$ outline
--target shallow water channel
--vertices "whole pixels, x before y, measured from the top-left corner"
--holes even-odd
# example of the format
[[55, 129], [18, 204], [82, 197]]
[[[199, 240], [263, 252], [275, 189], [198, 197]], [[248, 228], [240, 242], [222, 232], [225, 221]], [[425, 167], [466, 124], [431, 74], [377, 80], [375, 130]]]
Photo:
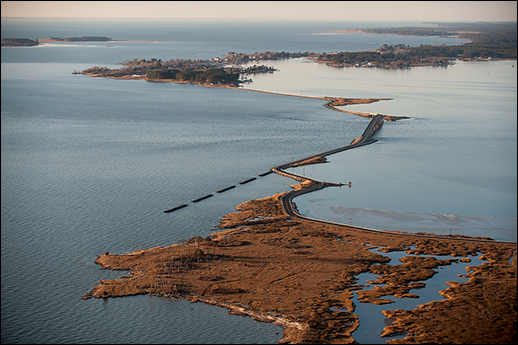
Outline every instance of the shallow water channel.
[[[481, 253], [477, 253], [470, 263], [462, 262], [458, 261], [450, 265], [440, 266], [436, 269], [434, 269], [437, 273], [431, 278], [422, 282], [427, 285], [423, 288], [410, 289], [409, 293], [419, 295], [419, 298], [395, 298], [391, 296], [384, 296], [383, 299], [393, 300], [394, 303], [382, 305], [377, 305], [369, 303], [362, 303], [358, 302], [358, 296], [357, 292], [362, 290], [353, 291], [353, 301], [355, 305], [355, 309], [354, 313], [358, 315], [360, 323], [359, 327], [352, 335], [358, 344], [384, 344], [387, 340], [398, 339], [403, 339], [407, 334], [394, 335], [382, 338], [380, 336], [383, 332], [383, 328], [391, 324], [393, 320], [386, 318], [381, 311], [400, 309], [409, 310], [417, 308], [418, 305], [424, 304], [434, 301], [445, 299], [439, 292], [449, 287], [445, 282], [455, 281], [461, 283], [466, 283], [469, 279], [457, 276], [467, 274], [466, 267], [471, 266], [477, 266], [487, 261], [479, 259]], [[402, 264], [399, 259], [406, 256], [416, 256], [402, 251], [385, 253], [375, 250], [381, 247], [374, 246], [370, 251], [380, 254], [391, 259], [388, 264], [395, 265]], [[367, 283], [367, 280], [376, 280], [377, 274], [368, 272], [358, 275], [357, 285], [363, 285], [370, 286], [363, 289], [368, 291], [375, 286], [381, 286]], [[461, 259], [461, 257], [426, 255], [420, 255], [418, 256], [428, 257], [432, 256], [439, 260], [456, 259]]]

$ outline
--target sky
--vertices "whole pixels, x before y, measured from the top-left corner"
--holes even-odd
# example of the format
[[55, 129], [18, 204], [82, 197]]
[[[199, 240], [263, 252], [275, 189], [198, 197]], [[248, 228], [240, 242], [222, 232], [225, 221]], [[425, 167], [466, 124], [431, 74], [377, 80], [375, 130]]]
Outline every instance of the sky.
[[270, 1], [103, 1], [1, 1], [1, 17], [68, 18], [157, 18], [192, 19], [249, 20], [270, 20], [361, 21], [429, 21], [448, 22], [458, 21], [463, 22], [486, 21], [517, 21], [517, 1]]

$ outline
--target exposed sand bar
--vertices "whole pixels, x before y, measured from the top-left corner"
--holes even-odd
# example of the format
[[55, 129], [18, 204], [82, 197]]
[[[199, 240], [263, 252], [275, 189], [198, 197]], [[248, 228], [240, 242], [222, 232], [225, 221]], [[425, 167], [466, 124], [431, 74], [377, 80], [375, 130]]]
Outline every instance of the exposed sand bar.
[[[294, 97], [298, 97], [314, 99], [318, 99], [327, 101], [328, 102], [324, 105], [328, 108], [332, 110], [343, 112], [359, 116], [371, 118], [376, 115], [371, 113], [345, 110], [346, 109], [335, 108], [338, 106], [343, 106], [359, 104], [367, 104], [383, 100], [392, 100], [392, 98], [379, 98], [373, 99], [374, 98], [365, 99], [347, 98], [335, 97], [323, 97], [300, 95], [268, 91], [245, 88], [238, 88], [240, 89], [250, 91], [259, 92], [278, 95]], [[410, 118], [406, 116], [401, 116], [383, 115], [384, 120], [393, 121], [404, 119]]]

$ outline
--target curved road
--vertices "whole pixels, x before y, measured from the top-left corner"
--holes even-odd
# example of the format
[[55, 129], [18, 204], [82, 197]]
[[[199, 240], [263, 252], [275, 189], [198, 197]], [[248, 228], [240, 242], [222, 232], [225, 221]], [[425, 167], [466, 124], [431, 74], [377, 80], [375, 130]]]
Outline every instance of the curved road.
[[301, 215], [293, 202], [294, 198], [303, 194], [319, 190], [331, 185], [335, 186], [339, 184], [326, 183], [319, 180], [292, 173], [284, 170], [294, 165], [313, 158], [326, 156], [343, 151], [371, 144], [377, 141], [371, 138], [383, 124], [383, 115], [376, 115], [372, 119], [362, 135], [347, 146], [327, 151], [322, 153], [274, 167], [270, 170], [280, 175], [292, 178], [298, 181], [302, 181], [309, 180], [313, 182], [313, 185], [309, 187], [291, 191], [281, 196], [280, 201], [285, 213], [292, 217], [303, 219], [324, 224], [336, 225], [363, 231], [374, 232], [399, 236], [409, 236], [448, 240], [471, 241], [477, 242], [500, 243], [517, 243], [510, 241], [502, 241], [472, 238], [444, 237], [428, 235], [401, 233], [394, 233], [385, 231], [354, 226], [306, 217]]

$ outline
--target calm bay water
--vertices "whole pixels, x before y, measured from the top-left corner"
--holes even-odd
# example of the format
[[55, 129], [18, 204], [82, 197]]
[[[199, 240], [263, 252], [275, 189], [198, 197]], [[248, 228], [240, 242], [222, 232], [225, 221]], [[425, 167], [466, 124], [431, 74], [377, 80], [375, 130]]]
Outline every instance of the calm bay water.
[[[350, 94], [360, 98], [376, 97], [394, 99], [370, 104], [346, 107], [351, 110], [410, 116], [411, 119], [385, 123], [382, 129], [375, 137], [379, 142], [357, 150], [347, 151], [328, 157], [332, 164], [295, 168], [294, 172], [333, 182], [353, 182], [353, 188], [330, 188], [302, 196], [295, 200], [301, 212], [307, 215], [379, 229], [418, 231], [448, 233], [450, 228], [461, 234], [492, 237], [496, 239], [516, 241], [516, 74], [515, 61], [483, 62], [467, 62], [457, 61], [455, 66], [437, 68], [427, 67], [393, 71], [353, 68], [337, 69], [301, 61], [275, 64], [281, 71], [273, 78], [256, 76], [252, 87], [294, 94], [337, 96], [338, 87], [332, 87], [341, 83], [344, 90], [342, 94]], [[421, 226], [423, 216], [412, 222], [398, 222], [389, 227], [382, 221], [405, 216], [400, 212], [413, 212], [410, 221], [422, 212], [451, 216], [474, 216], [478, 218], [457, 218], [458, 222], [439, 224], [435, 222]], [[319, 74], [323, 79], [312, 84], [312, 90], [296, 91], [304, 83], [292, 81], [291, 76], [301, 74], [303, 69], [314, 81]], [[366, 218], [359, 220], [353, 208], [391, 211], [386, 218]], [[342, 211], [335, 209], [330, 217], [328, 206], [342, 207]]]
[[[1, 134], [2, 138], [2, 343], [276, 343], [281, 337], [282, 328], [231, 315], [221, 308], [146, 296], [84, 301], [79, 298], [102, 279], [117, 278], [126, 273], [100, 270], [93, 260], [103, 252], [123, 253], [145, 248], [170, 245], [193, 236], [210, 234], [220, 218], [244, 201], [279, 193], [294, 181], [272, 174], [194, 205], [189, 201], [264, 172], [276, 165], [347, 144], [362, 133], [368, 120], [326, 109], [320, 100], [271, 95], [241, 90], [209, 89], [191, 85], [102, 79], [70, 74], [95, 65], [117, 67], [116, 63], [135, 58], [212, 58], [230, 52], [367, 50], [387, 44], [455, 43], [457, 39], [423, 38], [356, 34], [346, 35], [324, 34], [327, 30], [384, 26], [379, 23], [276, 23], [170, 22], [2, 21], [2, 37], [42, 38], [98, 35], [121, 39], [167, 40], [162, 43], [131, 42], [45, 45], [40, 47], [2, 48]], [[313, 204], [424, 212], [434, 212], [499, 217], [516, 217], [516, 71], [511, 62], [461, 64], [443, 69], [420, 69], [405, 71], [338, 69], [296, 61], [274, 62], [281, 72], [257, 77], [251, 87], [303, 95], [395, 98], [391, 101], [361, 107], [391, 114], [412, 116], [411, 120], [385, 124], [376, 144], [330, 157], [331, 164], [305, 171], [332, 181], [354, 183], [351, 189], [330, 189], [307, 196]], [[444, 203], [443, 190], [429, 196], [433, 179], [448, 180], [451, 195], [462, 195], [454, 202]], [[425, 185], [419, 192], [398, 189], [397, 199], [390, 190], [408, 183]], [[163, 209], [187, 202], [190, 207], [165, 215]], [[415, 200], [428, 200], [410, 208]], [[394, 184], [397, 175], [405, 183]], [[368, 187], [374, 179], [378, 188]], [[296, 199], [300, 209], [305, 203]], [[388, 207], [398, 200], [398, 207]]]

